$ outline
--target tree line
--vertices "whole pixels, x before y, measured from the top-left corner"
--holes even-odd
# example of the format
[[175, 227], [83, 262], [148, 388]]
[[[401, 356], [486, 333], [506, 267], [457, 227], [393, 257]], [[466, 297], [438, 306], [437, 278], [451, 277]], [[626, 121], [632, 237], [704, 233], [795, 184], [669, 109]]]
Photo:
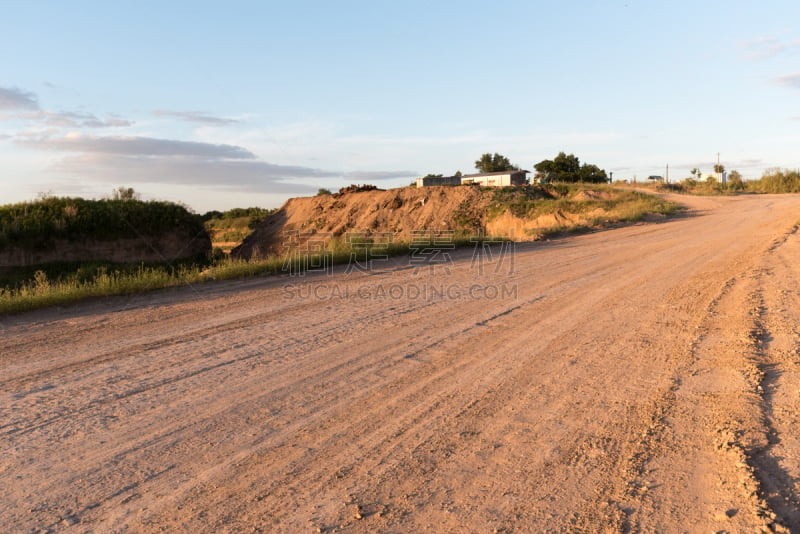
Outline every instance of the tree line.
[[[567, 154], [562, 151], [552, 159], [545, 159], [534, 165], [537, 180], [541, 182], [581, 182], [604, 183], [610, 181], [606, 171], [593, 164], [581, 163], [578, 157], [573, 154]], [[478, 172], [483, 174], [488, 173], [520, 170], [519, 166], [511, 163], [510, 159], [498, 153], [483, 153], [475, 162], [475, 167]], [[455, 175], [461, 175], [459, 170]], [[428, 175], [429, 177], [442, 175]]]

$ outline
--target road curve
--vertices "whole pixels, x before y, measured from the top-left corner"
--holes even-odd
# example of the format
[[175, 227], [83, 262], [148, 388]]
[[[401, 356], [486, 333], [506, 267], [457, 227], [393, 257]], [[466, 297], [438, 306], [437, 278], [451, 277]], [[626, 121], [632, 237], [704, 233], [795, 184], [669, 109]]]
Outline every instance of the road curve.
[[220, 282], [0, 318], [0, 523], [15, 532], [685, 532], [800, 532], [800, 355], [800, 241], [794, 224], [800, 219], [800, 196], [775, 196], [673, 197], [691, 208], [680, 218], [543, 242], [521, 244], [487, 254], [461, 248], [435, 267], [412, 265], [408, 257], [374, 262], [371, 272], [336, 267], [335, 272]]

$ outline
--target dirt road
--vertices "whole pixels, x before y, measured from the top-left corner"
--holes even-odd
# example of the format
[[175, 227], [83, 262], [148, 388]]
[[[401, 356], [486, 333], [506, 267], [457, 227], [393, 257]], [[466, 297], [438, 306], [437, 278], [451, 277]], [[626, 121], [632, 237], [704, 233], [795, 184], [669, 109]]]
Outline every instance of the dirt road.
[[800, 218], [800, 196], [744, 196], [732, 198], [679, 197], [692, 208], [688, 217], [494, 251], [491, 258], [462, 248], [437, 267], [416, 268], [405, 258], [375, 262], [370, 273], [355, 270], [220, 283], [97, 302], [0, 319], [0, 526], [12, 532], [618, 532], [800, 532], [800, 265], [800, 239], [793, 226]]

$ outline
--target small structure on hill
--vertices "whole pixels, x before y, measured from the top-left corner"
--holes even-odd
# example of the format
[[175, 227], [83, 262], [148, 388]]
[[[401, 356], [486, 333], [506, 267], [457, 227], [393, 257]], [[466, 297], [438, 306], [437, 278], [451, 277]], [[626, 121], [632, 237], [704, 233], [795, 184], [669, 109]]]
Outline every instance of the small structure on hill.
[[416, 187], [439, 186], [448, 186], [461, 185], [462, 181], [460, 176], [430, 176], [416, 178]]
[[445, 177], [443, 176], [428, 176], [416, 179], [416, 187], [441, 186], [470, 185], [476, 185], [492, 187], [519, 186], [529, 184], [526, 175], [531, 171], [523, 170], [511, 170], [488, 173], [474, 174], [460, 176], [458, 175]]
[[511, 170], [509, 171], [502, 171], [489, 173], [465, 175], [461, 177], [461, 184], [473, 184], [491, 187], [520, 186], [528, 184], [528, 180], [526, 175], [531, 171], [523, 170]]

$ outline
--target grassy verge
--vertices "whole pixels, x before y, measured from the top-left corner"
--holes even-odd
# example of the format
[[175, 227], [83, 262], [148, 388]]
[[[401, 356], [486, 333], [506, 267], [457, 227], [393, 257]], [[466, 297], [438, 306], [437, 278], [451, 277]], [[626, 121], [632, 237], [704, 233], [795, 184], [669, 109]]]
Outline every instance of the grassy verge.
[[21, 283], [15, 288], [0, 288], [0, 313], [11, 313], [70, 303], [93, 297], [132, 294], [155, 289], [187, 284], [198, 280], [199, 273], [187, 268], [173, 273], [167, 268], [143, 267], [132, 272], [118, 271], [109, 271], [101, 266], [89, 280], [82, 280], [76, 275], [61, 278], [54, 280], [49, 279], [44, 271], [37, 271], [31, 280]]
[[208, 212], [202, 216], [205, 228], [212, 241], [212, 247], [219, 247], [222, 252], [227, 253], [251, 234], [257, 224], [277, 210], [252, 207], [250, 208], [236, 208], [224, 212], [214, 211]]
[[497, 190], [487, 213], [490, 220], [508, 212], [520, 219], [531, 221], [544, 216], [558, 214], [575, 221], [570, 224], [553, 223], [549, 226], [529, 230], [530, 235], [540, 238], [558, 234], [596, 228], [601, 228], [620, 223], [642, 221], [648, 214], [671, 215], [683, 208], [676, 203], [667, 201], [656, 196], [635, 191], [618, 189], [612, 186], [599, 184], [554, 184], [541, 187], [518, 188], [513, 190]]
[[[408, 255], [414, 250], [414, 245], [407, 242], [378, 243], [355, 249], [335, 239], [323, 253], [307, 255], [273, 256], [264, 259], [244, 260], [227, 257], [208, 264], [185, 264], [179, 267], [151, 265], [132, 266], [128, 265], [97, 266], [93, 274], [88, 274], [88, 266], [83, 266], [73, 273], [65, 273], [63, 265], [50, 271], [60, 273], [53, 279], [43, 270], [36, 270], [29, 279], [17, 282], [14, 287], [0, 288], [0, 314], [27, 311], [46, 307], [62, 305], [96, 297], [127, 295], [158, 289], [201, 283], [211, 280], [229, 280], [268, 274], [299, 273], [315, 266], [331, 266], [359, 262], [362, 266], [369, 260]], [[453, 248], [474, 246], [476, 240], [460, 235], [451, 240]]]

